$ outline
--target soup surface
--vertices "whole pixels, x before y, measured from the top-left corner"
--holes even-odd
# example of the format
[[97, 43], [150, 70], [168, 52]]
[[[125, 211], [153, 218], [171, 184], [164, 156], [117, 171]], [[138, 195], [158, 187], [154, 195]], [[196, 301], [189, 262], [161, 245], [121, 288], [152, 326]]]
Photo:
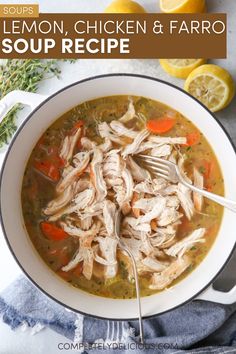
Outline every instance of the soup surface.
[[224, 195], [224, 185], [219, 165], [213, 151], [202, 133], [186, 118], [171, 108], [161, 103], [143, 97], [111, 96], [87, 102], [76, 107], [59, 118], [42, 136], [33, 150], [26, 166], [22, 188], [22, 206], [25, 225], [29, 235], [37, 251], [50, 268], [59, 276], [72, 285], [96, 295], [115, 298], [131, 298], [136, 296], [132, 266], [127, 255], [118, 248], [114, 233], [114, 216], [119, 207], [122, 211], [122, 222], [120, 236], [135, 257], [138, 269], [142, 296], [147, 296], [172, 286], [192, 271], [204, 258], [214, 242], [220, 226], [223, 210], [220, 206], [191, 192], [181, 184], [174, 184], [160, 177], [155, 177], [139, 163], [138, 154], [143, 153], [165, 159], [177, 164], [185, 178], [195, 185], [220, 195]]

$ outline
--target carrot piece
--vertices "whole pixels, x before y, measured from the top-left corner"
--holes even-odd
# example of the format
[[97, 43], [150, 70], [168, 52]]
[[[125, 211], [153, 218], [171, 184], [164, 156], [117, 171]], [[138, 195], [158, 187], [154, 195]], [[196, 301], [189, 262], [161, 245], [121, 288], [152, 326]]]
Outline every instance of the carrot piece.
[[208, 192], [212, 192], [213, 190], [213, 189], [212, 185], [208, 184], [207, 183], [206, 187], [205, 187]]
[[139, 194], [136, 192], [133, 193], [133, 199], [132, 197], [131, 204], [132, 212], [136, 219], [137, 218], [140, 216], [140, 209], [138, 208], [134, 208], [134, 206], [135, 202], [139, 200]]
[[71, 135], [75, 134], [78, 129], [84, 126], [84, 121], [82, 120], [78, 120], [80, 121], [77, 121], [69, 132], [69, 135]]
[[75, 268], [72, 273], [77, 277], [80, 277], [82, 273], [83, 269], [83, 262], [80, 262]]
[[203, 176], [204, 174], [205, 179], [209, 179], [211, 177], [214, 167], [214, 163], [212, 161], [208, 161], [204, 160], [203, 162], [203, 166], [205, 170]]
[[79, 128], [84, 126], [84, 121], [83, 120], [79, 120], [78, 123], [77, 121], [74, 127], [75, 128]]
[[150, 226], [151, 224], [151, 228], [153, 231], [157, 231], [158, 225], [157, 226], [157, 221], [158, 220], [155, 219], [151, 220]]
[[194, 132], [187, 134], [186, 139], [187, 137], [187, 143], [183, 145], [188, 146], [192, 146], [198, 144], [200, 140], [201, 136], [199, 132], [197, 131], [195, 132]]
[[60, 175], [59, 168], [56, 166], [51, 162], [46, 160], [47, 161], [35, 161], [34, 163], [34, 167], [40, 172], [47, 177], [56, 182], [60, 179]]
[[63, 240], [69, 237], [69, 235], [62, 229], [53, 224], [46, 222], [42, 222], [41, 224], [41, 228], [44, 235], [49, 239], [54, 241], [58, 241]]
[[54, 162], [55, 166], [59, 167], [63, 167], [65, 166], [65, 162], [59, 155], [59, 150], [58, 146], [53, 146], [49, 147], [48, 151], [49, 159], [53, 164]]
[[167, 117], [163, 117], [159, 119], [151, 119], [147, 122], [146, 127], [147, 129], [153, 133], [155, 133], [159, 134], [164, 133], [172, 129], [174, 126], [176, 122], [176, 120], [172, 118]]
[[198, 164], [199, 164], [199, 170], [203, 175], [205, 180], [211, 179], [209, 178], [212, 176], [214, 169], [214, 162], [212, 161], [204, 160], [200, 160]]
[[59, 157], [57, 159], [58, 167], [61, 168], [65, 167], [66, 162], [63, 158]]

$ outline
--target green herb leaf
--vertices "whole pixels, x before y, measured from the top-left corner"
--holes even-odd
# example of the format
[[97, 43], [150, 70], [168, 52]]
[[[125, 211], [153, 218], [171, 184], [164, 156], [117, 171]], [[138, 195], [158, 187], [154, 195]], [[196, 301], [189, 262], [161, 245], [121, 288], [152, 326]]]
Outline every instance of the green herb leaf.
[[[59, 77], [61, 72], [57, 60], [49, 59], [51, 60], [29, 59], [8, 59], [5, 64], [0, 66], [0, 98], [2, 98], [8, 93], [14, 90], [21, 90], [29, 92], [36, 92], [39, 84], [43, 80], [54, 76]], [[16, 122], [16, 118], [17, 114], [22, 107], [22, 106], [18, 104], [10, 110], [0, 125], [0, 147], [9, 142], [9, 140], [17, 129]]]

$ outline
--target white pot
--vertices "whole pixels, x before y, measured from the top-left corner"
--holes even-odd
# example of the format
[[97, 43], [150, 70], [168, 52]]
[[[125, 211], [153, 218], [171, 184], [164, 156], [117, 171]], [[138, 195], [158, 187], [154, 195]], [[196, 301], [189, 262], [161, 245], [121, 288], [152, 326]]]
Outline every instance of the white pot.
[[[181, 90], [165, 82], [143, 76], [124, 74], [111, 74], [92, 78], [75, 83], [46, 98], [38, 95], [15, 91], [4, 97], [0, 104], [0, 115], [4, 115], [14, 103], [19, 102], [31, 105], [34, 109], [18, 130], [7, 152], [3, 165], [0, 184], [1, 190], [1, 220], [5, 236], [10, 249], [18, 263], [27, 276], [46, 294], [66, 307], [79, 312], [103, 318], [120, 319], [130, 319], [137, 318], [137, 311], [136, 300], [117, 300], [99, 297], [84, 292], [69, 285], [55, 275], [41, 259], [30, 240], [25, 228], [21, 208], [21, 187], [24, 170], [31, 152], [36, 142], [48, 127], [61, 115], [80, 103], [103, 96], [118, 95], [134, 95], [147, 97], [165, 103], [180, 112], [194, 123], [208, 139], [218, 159], [224, 175], [226, 197], [236, 200], [236, 167], [236, 157], [234, 149], [226, 133], [210, 112], [196, 100]], [[226, 263], [234, 249], [236, 237], [236, 217], [230, 210], [225, 210], [221, 227], [216, 240], [210, 251], [201, 264], [188, 276], [169, 290], [142, 299], [142, 310], [145, 317], [159, 314], [172, 309], [196, 297], [222, 303], [233, 303], [236, 299], [236, 286], [228, 293], [222, 293], [214, 290], [210, 285]]]

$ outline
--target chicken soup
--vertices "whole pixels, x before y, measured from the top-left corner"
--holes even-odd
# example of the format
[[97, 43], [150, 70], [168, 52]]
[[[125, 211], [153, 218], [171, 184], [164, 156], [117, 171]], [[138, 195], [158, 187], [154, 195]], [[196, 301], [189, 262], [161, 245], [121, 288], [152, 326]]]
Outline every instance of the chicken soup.
[[177, 164], [184, 178], [198, 187], [220, 195], [224, 195], [224, 184], [220, 168], [215, 155], [203, 134], [184, 116], [163, 104], [144, 97], [112, 96], [83, 103], [65, 114], [47, 129], [34, 148], [27, 163], [22, 186], [22, 206], [25, 225], [31, 240], [41, 257], [56, 274], [72, 285], [95, 295], [114, 298], [132, 298], [136, 296], [133, 271], [130, 259], [124, 251], [119, 248], [114, 233], [114, 216], [119, 207], [122, 211], [122, 219], [120, 237], [136, 259], [142, 296], [147, 296], [172, 286], [190, 273], [202, 260], [210, 249], [217, 235], [221, 223], [223, 208], [197, 194], [192, 192], [181, 183], [172, 183], [165, 179], [153, 175], [138, 162], [137, 155], [144, 154], [158, 157]]

